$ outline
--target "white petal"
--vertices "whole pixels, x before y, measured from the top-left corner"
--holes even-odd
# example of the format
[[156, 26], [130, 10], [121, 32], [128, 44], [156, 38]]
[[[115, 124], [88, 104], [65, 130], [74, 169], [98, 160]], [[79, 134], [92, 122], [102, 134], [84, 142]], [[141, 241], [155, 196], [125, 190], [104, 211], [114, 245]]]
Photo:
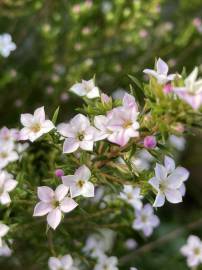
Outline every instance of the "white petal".
[[174, 203], [178, 203], [182, 202], [182, 193], [181, 195], [180, 191], [172, 189], [167, 189], [165, 192], [166, 199], [170, 202], [176, 204]]
[[71, 266], [72, 268], [73, 264], [73, 260], [71, 256], [70, 255], [66, 255], [61, 258], [61, 263], [64, 269], [70, 269]]
[[75, 172], [75, 176], [76, 174], [77, 178], [79, 178], [83, 180], [87, 180], [85, 181], [89, 180], [90, 176], [91, 178], [91, 173], [89, 169], [86, 165], [84, 165], [80, 166]]
[[12, 191], [17, 185], [19, 183], [15, 180], [10, 179], [6, 181], [4, 185], [4, 190], [8, 192]]
[[77, 207], [79, 205], [71, 198], [66, 197], [66, 198], [63, 199], [63, 201], [61, 201], [60, 206], [61, 211], [65, 213], [67, 213], [71, 211]]
[[78, 179], [78, 177], [74, 175], [67, 175], [69, 176], [64, 176], [62, 177], [62, 181], [65, 186], [69, 187], [75, 184], [77, 179]]
[[61, 221], [62, 216], [61, 211], [57, 208], [53, 210], [48, 214], [47, 219], [47, 221], [50, 227], [54, 229], [55, 230]]
[[80, 148], [87, 151], [92, 151], [93, 149], [93, 143], [95, 142], [91, 141], [83, 141], [81, 142], [80, 143]]
[[160, 207], [164, 205], [165, 201], [165, 195], [161, 192], [159, 192], [156, 197], [155, 201], [153, 205], [155, 207]]
[[85, 88], [84, 87], [82, 83], [76, 83], [78, 84], [75, 84], [71, 87], [70, 91], [71, 91], [79, 96], [85, 96], [86, 94]]
[[53, 208], [51, 204], [51, 203], [50, 203], [41, 202], [37, 203], [34, 209], [33, 217], [34, 216], [43, 216], [47, 214], [52, 210], [53, 210]]
[[58, 186], [55, 191], [55, 197], [57, 201], [62, 201], [67, 194], [69, 189], [68, 187], [62, 184]]
[[9, 229], [9, 227], [7, 225], [0, 223], [0, 238], [4, 236], [8, 233]]
[[2, 196], [1, 194], [0, 196], [0, 200], [1, 204], [5, 205], [10, 203], [11, 201], [9, 194], [7, 192], [3, 192]]
[[74, 118], [72, 118], [70, 122], [71, 126], [75, 129], [73, 130], [82, 131], [86, 129], [86, 128], [90, 126], [90, 124], [89, 120], [85, 115], [81, 114], [77, 114]]
[[47, 133], [56, 127], [54, 125], [50, 120], [45, 120], [42, 126], [42, 129], [43, 133]]
[[149, 184], [151, 184], [155, 190], [159, 191], [159, 180], [155, 177], [154, 177], [149, 180]]
[[69, 138], [65, 139], [65, 141], [63, 147], [63, 153], [72, 153], [76, 151], [79, 147], [79, 145], [78, 141], [77, 141], [73, 138]]
[[86, 197], [94, 197], [94, 187], [93, 183], [92, 183], [88, 181], [88, 182], [85, 183], [83, 188], [82, 191], [82, 195]]
[[99, 90], [98, 87], [94, 87], [90, 92], [88, 92], [86, 96], [90, 99], [92, 99], [100, 96]]
[[69, 137], [73, 138], [75, 137], [75, 133], [70, 124], [68, 124], [62, 123], [58, 125], [57, 129], [60, 134], [65, 137]]
[[165, 167], [157, 163], [155, 169], [155, 174], [157, 179], [158, 177], [158, 180], [165, 180], [167, 176], [167, 171]]
[[48, 267], [49, 265], [50, 270], [58, 270], [62, 268], [62, 265], [59, 259], [54, 257], [50, 257], [48, 263]]
[[170, 172], [174, 171], [175, 167], [175, 163], [173, 159], [168, 156], [165, 156], [164, 162], [165, 164], [166, 170], [167, 168], [168, 173], [172, 173]]
[[54, 196], [54, 193], [52, 189], [46, 186], [40, 186], [42, 187], [38, 187], [37, 192], [38, 197], [41, 201], [46, 202], [51, 202]]
[[20, 120], [22, 125], [26, 127], [30, 127], [30, 126], [32, 123], [33, 119], [33, 115], [29, 114], [25, 113], [27, 114], [21, 114], [21, 119]]
[[168, 65], [160, 58], [159, 58], [156, 64], [157, 68], [157, 72], [160, 74], [167, 75], [168, 71]]
[[36, 109], [34, 113], [34, 117], [37, 122], [41, 122], [40, 123], [45, 121], [45, 114], [44, 107], [39, 107], [41, 108]]

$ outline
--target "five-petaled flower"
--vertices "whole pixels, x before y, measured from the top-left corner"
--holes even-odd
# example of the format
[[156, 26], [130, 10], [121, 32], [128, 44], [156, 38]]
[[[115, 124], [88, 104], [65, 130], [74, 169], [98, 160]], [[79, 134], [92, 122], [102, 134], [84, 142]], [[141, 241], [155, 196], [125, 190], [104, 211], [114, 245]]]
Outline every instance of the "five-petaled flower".
[[49, 132], [53, 129], [54, 129], [54, 125], [50, 120], [46, 120], [45, 118], [45, 114], [44, 107], [41, 107], [35, 110], [33, 115], [31, 114], [25, 113], [27, 114], [21, 114], [21, 122], [24, 127], [20, 132], [20, 140], [29, 140], [32, 142], [33, 142], [44, 134], [48, 133]]
[[154, 211], [151, 205], [150, 204], [146, 204], [141, 210], [136, 210], [135, 213], [135, 219], [133, 223], [132, 227], [137, 230], [142, 230], [145, 236], [149, 237], [152, 233], [154, 228], [158, 226], [160, 222], [158, 217], [153, 213]]
[[16, 186], [17, 185], [17, 181], [13, 179], [13, 175], [12, 175], [5, 171], [0, 171], [0, 203], [4, 205], [7, 204], [9, 204], [11, 201], [9, 194]]
[[91, 79], [87, 81], [83, 79], [81, 83], [77, 83], [72, 86], [70, 90], [79, 96], [85, 96], [90, 99], [92, 99], [100, 96], [99, 90], [97, 86], [95, 86], [95, 84], [94, 79]]
[[7, 57], [11, 54], [10, 53], [16, 49], [16, 45], [13, 41], [12, 43], [12, 38], [10, 34], [6, 33], [1, 35], [0, 36], [0, 55], [1, 55], [6, 58]]
[[38, 187], [38, 197], [40, 201], [35, 207], [33, 216], [42, 216], [47, 215], [47, 223], [55, 230], [61, 221], [62, 216], [62, 212], [67, 213], [73, 210], [78, 204], [71, 198], [67, 196], [69, 190], [70, 189], [62, 184], [57, 187], [55, 191], [54, 191], [49, 187], [44, 186], [40, 187]]
[[142, 207], [142, 203], [141, 199], [144, 197], [141, 195], [141, 191], [139, 187], [134, 187], [130, 185], [124, 185], [124, 189], [123, 190], [120, 194], [120, 197], [124, 200], [128, 202], [130, 204], [136, 209], [140, 210]]
[[66, 138], [64, 142], [63, 149], [63, 153], [70, 153], [74, 152], [78, 149], [81, 148], [82, 150], [91, 151], [93, 150], [93, 145], [97, 138], [98, 132], [98, 130], [94, 127], [90, 125], [90, 122], [88, 118], [82, 114], [78, 114], [67, 124], [63, 123], [59, 125], [57, 129], [60, 134]]
[[187, 257], [187, 262], [188, 266], [192, 268], [192, 267], [196, 267], [200, 264], [202, 264], [202, 243], [199, 237], [192, 235], [191, 234], [188, 238], [187, 243], [186, 245], [182, 246], [180, 250], [183, 256]]
[[49, 269], [52, 270], [75, 270], [79, 269], [75, 267], [74, 264], [73, 260], [71, 256], [71, 255], [67, 254], [69, 255], [67, 255], [60, 257], [50, 257], [48, 263]]
[[196, 66], [195, 68], [191, 73], [185, 80], [185, 82], [184, 80], [185, 86], [179, 87], [174, 87], [173, 90], [180, 98], [186, 102], [195, 110], [199, 109], [202, 103], [202, 79], [197, 80], [198, 73], [198, 69]]
[[70, 193], [72, 198], [76, 197], [80, 195], [84, 196], [85, 197], [94, 197], [94, 185], [89, 180], [91, 176], [91, 173], [89, 169], [84, 165], [83, 165], [76, 170], [74, 175], [63, 176], [62, 179], [64, 185], [69, 187], [70, 189]]
[[165, 202], [165, 197], [169, 202], [174, 203], [178, 203], [182, 201], [182, 197], [183, 195], [181, 189], [184, 184], [183, 182], [187, 180], [189, 176], [189, 172], [184, 168], [183, 167], [179, 167], [175, 168], [175, 163], [173, 159], [167, 156], [165, 156], [164, 163], [165, 166], [161, 165], [157, 163], [155, 169], [155, 177], [151, 178], [149, 182], [157, 192], [157, 195], [155, 201], [153, 205], [155, 207], [161, 207]]
[[156, 78], [158, 83], [161, 84], [165, 84], [169, 81], [173, 81], [175, 79], [176, 75], [177, 74], [172, 74], [168, 75], [168, 71], [169, 69], [167, 64], [160, 58], [159, 58], [156, 63], [156, 70], [149, 69], [145, 69], [143, 72], [146, 74], [150, 75]]

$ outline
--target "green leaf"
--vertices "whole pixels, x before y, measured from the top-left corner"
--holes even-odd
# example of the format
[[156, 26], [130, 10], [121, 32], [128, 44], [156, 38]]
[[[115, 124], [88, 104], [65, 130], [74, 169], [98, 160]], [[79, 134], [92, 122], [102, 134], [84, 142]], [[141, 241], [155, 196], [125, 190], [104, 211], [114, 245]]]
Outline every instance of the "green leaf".
[[53, 115], [52, 120], [53, 124], [57, 124], [56, 123], [58, 116], [60, 108], [59, 106], [58, 106]]

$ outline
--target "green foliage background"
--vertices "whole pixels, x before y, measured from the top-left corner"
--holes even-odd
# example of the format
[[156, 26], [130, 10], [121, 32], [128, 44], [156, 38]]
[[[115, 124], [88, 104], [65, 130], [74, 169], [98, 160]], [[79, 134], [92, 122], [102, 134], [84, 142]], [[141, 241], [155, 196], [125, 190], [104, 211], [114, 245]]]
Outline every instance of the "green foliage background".
[[[126, 74], [131, 74], [140, 79], [144, 78], [142, 71], [145, 67], [152, 67], [155, 57], [161, 57], [169, 62], [171, 69], [181, 71], [184, 65], [189, 72], [195, 65], [202, 65], [202, 35], [193, 24], [193, 19], [202, 16], [202, 0], [118, 0], [114, 1], [106, 0], [89, 1], [59, 0], [0, 0], [0, 33], [9, 32], [12, 36], [14, 41], [17, 45], [17, 49], [7, 58], [0, 58], [0, 125], [18, 126], [20, 113], [31, 111], [40, 105], [45, 105], [50, 115], [60, 105], [60, 120], [68, 119], [74, 112], [74, 108], [80, 104], [80, 100], [68, 92], [71, 85], [82, 79], [89, 79], [95, 75], [97, 84], [104, 92], [111, 93], [118, 89], [129, 89], [130, 80]], [[158, 211], [162, 224], [149, 241], [153, 242], [177, 228], [183, 229], [176, 236], [151, 248], [131, 256], [127, 266], [134, 264], [141, 270], [162, 269], [166, 270], [175, 269], [181, 270], [186, 269], [185, 261], [179, 253], [179, 247], [184, 243], [188, 233], [195, 233], [202, 237], [202, 225], [195, 228], [188, 229], [185, 225], [200, 218], [202, 213], [201, 182], [202, 165], [200, 135], [196, 140], [188, 140], [187, 148], [181, 157], [183, 163], [191, 172], [192, 176], [188, 183], [187, 195], [184, 203], [177, 206], [168, 206]], [[30, 243], [23, 242], [19, 256], [25, 257], [25, 262]], [[12, 269], [8, 261], [0, 262], [0, 269]], [[117, 255], [123, 256], [123, 247], [115, 251]], [[140, 246], [147, 243], [146, 239], [138, 238]], [[37, 236], [37, 241], [43, 240], [43, 235]], [[131, 232], [122, 231], [131, 237]], [[31, 265], [29, 269], [38, 269]], [[29, 229], [25, 232], [29, 234]], [[28, 269], [26, 264], [24, 269]]]

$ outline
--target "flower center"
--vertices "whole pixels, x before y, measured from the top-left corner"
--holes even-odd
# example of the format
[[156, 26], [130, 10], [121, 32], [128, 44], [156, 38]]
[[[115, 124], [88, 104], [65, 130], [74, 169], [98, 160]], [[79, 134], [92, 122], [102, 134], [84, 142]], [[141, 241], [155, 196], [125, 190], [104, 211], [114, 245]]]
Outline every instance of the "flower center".
[[85, 181], [81, 179], [79, 181], [78, 179], [77, 186], [77, 187], [82, 188], [84, 185]]
[[41, 125], [38, 123], [34, 123], [31, 127], [31, 131], [35, 133], [39, 132], [41, 128]]
[[53, 200], [52, 202], [52, 206], [55, 208], [59, 207], [60, 205], [59, 201]]
[[124, 129], [129, 128], [132, 126], [132, 121], [131, 120], [127, 120], [123, 123], [123, 127]]
[[166, 182], [162, 181], [164, 182], [162, 182], [159, 184], [159, 188], [161, 192], [164, 192], [167, 188]]
[[1, 152], [0, 155], [0, 157], [4, 159], [8, 157], [8, 153], [6, 152]]
[[199, 255], [200, 253], [200, 249], [199, 248], [195, 248], [193, 251], [195, 255]]
[[132, 193], [128, 193], [127, 196], [127, 197], [130, 201], [133, 197]]
[[78, 133], [77, 136], [78, 140], [81, 141], [84, 139], [84, 134], [82, 133]]
[[141, 217], [141, 221], [144, 223], [146, 223], [148, 219], [149, 218], [145, 215], [142, 215]]

